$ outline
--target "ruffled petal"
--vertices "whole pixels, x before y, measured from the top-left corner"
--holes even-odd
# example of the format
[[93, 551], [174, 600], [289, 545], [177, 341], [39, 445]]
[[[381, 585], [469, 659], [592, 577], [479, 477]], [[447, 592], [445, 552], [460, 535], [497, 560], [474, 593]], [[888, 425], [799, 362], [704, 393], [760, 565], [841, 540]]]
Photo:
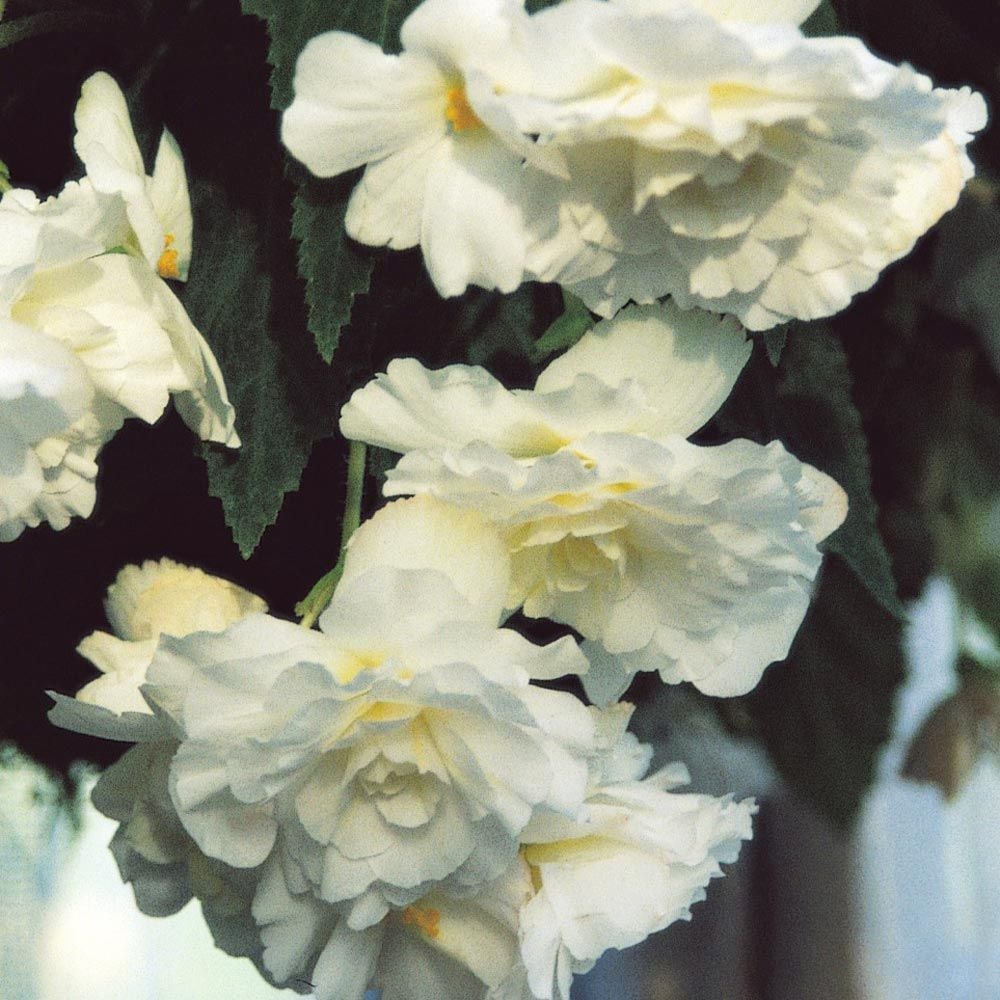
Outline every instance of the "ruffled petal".
[[329, 177], [398, 152], [430, 134], [444, 135], [446, 124], [444, 113], [446, 82], [438, 68], [427, 58], [407, 53], [397, 56], [385, 55], [379, 47], [348, 33], [330, 32], [310, 39], [298, 60], [294, 79], [295, 99], [282, 118], [282, 140], [288, 149], [317, 176]]
[[[710, 419], [728, 396], [753, 348], [738, 324], [700, 311], [684, 312], [672, 305], [627, 308], [611, 319], [599, 324], [540, 374], [535, 391], [544, 393], [567, 387], [581, 374], [590, 374], [612, 387], [631, 380], [642, 388], [645, 403], [655, 411], [655, 418], [635, 429], [656, 438], [674, 434], [687, 437]], [[615, 429], [595, 425], [593, 431]]]
[[521, 158], [510, 151], [483, 129], [475, 129], [451, 138], [443, 144], [433, 170], [428, 173], [421, 227], [421, 245], [430, 276], [441, 295], [447, 297], [462, 294], [469, 284], [505, 292], [513, 292], [523, 280], [528, 231], [520, 206]]
[[356, 577], [374, 566], [414, 570], [435, 570], [448, 578], [486, 626], [496, 626], [503, 608], [509, 580], [509, 559], [504, 542], [495, 528], [475, 513], [441, 503], [427, 496], [390, 503], [361, 526], [352, 538], [347, 553], [340, 585], [346, 586]]
[[456, 447], [475, 440], [483, 440], [513, 455], [530, 455], [551, 452], [566, 442], [551, 430], [525, 395], [509, 391], [483, 368], [456, 364], [436, 371], [425, 369], [416, 359], [404, 358], [391, 360], [386, 371], [354, 393], [341, 412], [340, 428], [345, 437], [401, 452], [422, 448]]

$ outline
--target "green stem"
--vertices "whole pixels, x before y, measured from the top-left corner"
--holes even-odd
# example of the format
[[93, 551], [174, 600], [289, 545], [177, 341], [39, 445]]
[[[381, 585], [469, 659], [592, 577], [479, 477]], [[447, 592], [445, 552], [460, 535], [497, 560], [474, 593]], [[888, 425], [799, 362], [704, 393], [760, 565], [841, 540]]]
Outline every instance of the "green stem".
[[351, 441], [349, 452], [344, 516], [342, 524], [341, 553], [345, 550], [350, 539], [360, 524], [366, 462], [366, 446], [363, 442]]
[[[10, 175], [9, 170], [4, 162], [0, 159], [0, 195], [12, 189], [13, 185], [10, 181]], [[2, 15], [2, 2], [0, 2], [0, 15]]]
[[302, 617], [300, 623], [304, 628], [311, 628], [331, 601], [342, 574], [346, 549], [349, 540], [360, 525], [366, 461], [366, 447], [364, 443], [351, 441], [348, 461], [345, 506], [342, 524], [340, 552], [337, 564], [314, 585], [307, 596], [296, 605], [295, 612]]

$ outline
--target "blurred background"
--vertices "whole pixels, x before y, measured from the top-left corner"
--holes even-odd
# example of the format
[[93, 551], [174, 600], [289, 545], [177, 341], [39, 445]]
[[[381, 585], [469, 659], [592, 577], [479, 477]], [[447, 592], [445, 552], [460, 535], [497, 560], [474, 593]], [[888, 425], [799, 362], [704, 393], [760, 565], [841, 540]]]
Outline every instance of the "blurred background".
[[[704, 435], [780, 439], [849, 487], [853, 521], [826, 558], [814, 605], [789, 657], [747, 698], [714, 700], [640, 679], [628, 696], [639, 704], [635, 725], [662, 761], [684, 760], [697, 791], [759, 798], [754, 840], [686, 922], [621, 955], [611, 954], [575, 988], [578, 1000], [992, 1000], [1000, 999], [1000, 650], [1000, 133], [993, 127], [971, 146], [978, 172], [959, 205], [870, 291], [830, 322], [762, 337], [735, 394]], [[147, 152], [165, 124], [177, 135], [195, 183], [196, 254], [185, 302], [231, 378], [245, 319], [234, 302], [228, 332], [200, 317], [196, 271], [244, 240], [248, 282], [265, 268], [264, 313], [274, 379], [303, 390], [283, 401], [307, 438], [273, 444], [299, 455], [300, 487], [274, 499], [246, 490], [246, 504], [267, 507], [256, 532], [276, 516], [247, 560], [232, 539], [246, 515], [230, 500], [248, 480], [241, 465], [204, 457], [172, 414], [153, 429], [130, 422], [103, 452], [99, 503], [93, 517], [57, 534], [41, 527], [0, 548], [0, 656], [5, 671], [0, 730], [0, 1000], [251, 1000], [276, 995], [246, 962], [216, 951], [194, 902], [173, 918], [154, 920], [138, 913], [106, 847], [115, 825], [93, 812], [86, 795], [96, 775], [122, 748], [49, 727], [47, 689], [74, 693], [93, 675], [74, 647], [104, 622], [102, 595], [123, 564], [166, 556], [236, 580], [286, 615], [336, 560], [345, 460], [332, 417], [354, 383], [405, 350], [432, 364], [457, 358], [470, 323], [480, 330], [468, 356], [516, 384], [528, 376], [531, 343], [562, 308], [557, 290], [528, 287], [506, 299], [474, 292], [459, 305], [439, 302], [412, 255], [378, 258], [371, 297], [360, 298], [333, 365], [322, 362], [307, 337], [293, 241], [287, 239], [294, 172], [287, 173], [269, 108], [266, 27], [232, 0], [10, 0], [0, 4], [0, 156], [15, 182], [49, 194], [80, 173], [71, 149], [72, 113], [83, 79], [106, 68], [126, 87]], [[837, 1], [820, 6], [809, 31], [859, 34], [880, 56], [911, 63], [945, 86], [971, 85], [1000, 107], [1000, 9], [994, 0]], [[257, 396], [279, 390], [260, 379], [233, 380], [237, 411], [252, 415]], [[214, 226], [221, 190], [240, 227]]]

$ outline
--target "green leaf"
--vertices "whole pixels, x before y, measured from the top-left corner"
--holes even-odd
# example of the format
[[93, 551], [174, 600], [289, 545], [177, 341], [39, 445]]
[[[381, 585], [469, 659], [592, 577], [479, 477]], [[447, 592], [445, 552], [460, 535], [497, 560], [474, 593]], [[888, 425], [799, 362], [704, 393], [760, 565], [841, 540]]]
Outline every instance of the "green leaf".
[[903, 615], [890, 560], [877, 526], [878, 509], [872, 492], [868, 445], [860, 415], [852, 399], [851, 382], [846, 356], [838, 339], [823, 324], [798, 324], [792, 329], [777, 370], [757, 350], [717, 421], [727, 431], [761, 441], [780, 439], [794, 455], [832, 476], [847, 492], [850, 505], [846, 523], [825, 543], [828, 551], [839, 553], [880, 604], [892, 615]]
[[205, 446], [210, 493], [222, 500], [226, 520], [244, 557], [251, 555], [266, 528], [275, 522], [286, 493], [296, 489], [314, 442], [333, 433], [338, 401], [331, 373], [306, 346], [296, 323], [300, 311], [289, 308], [276, 286], [268, 253], [270, 239], [269, 226], [256, 214], [230, 204], [223, 189], [204, 183], [194, 184], [196, 252], [183, 300], [194, 322], [209, 341], [222, 368], [237, 415], [237, 429], [243, 444], [237, 452], [213, 446]]
[[[326, 183], [310, 178], [300, 183], [294, 201], [292, 233], [299, 242], [298, 270], [306, 282], [306, 299], [309, 311], [308, 328], [323, 359], [330, 362], [338, 346], [341, 332], [349, 322], [354, 299], [369, 290], [374, 257], [347, 237], [343, 222], [351, 186], [342, 179]], [[293, 95], [292, 84], [296, 60], [309, 39], [330, 30], [348, 31], [389, 48], [396, 46], [399, 27], [406, 15], [416, 6], [415, 0], [340, 0], [336, 4], [314, 0], [242, 0], [242, 9], [265, 20], [271, 41], [268, 59], [272, 66], [272, 106], [280, 112], [290, 105]]]
[[802, 25], [802, 31], [808, 37], [818, 37], [831, 36], [843, 34], [836, 10], [830, 0], [824, 0]]
[[330, 362], [339, 344], [341, 332], [349, 322], [354, 298], [369, 291], [374, 259], [347, 236], [343, 225], [349, 191], [344, 194], [344, 185], [335, 182], [323, 183], [310, 178], [300, 184], [293, 202], [292, 233], [299, 243], [298, 268], [306, 283], [306, 300], [309, 312], [308, 328], [324, 361]]
[[787, 342], [788, 332], [788, 325], [783, 325], [771, 330], [765, 331], [761, 336], [769, 360], [775, 368], [780, 363], [781, 355]]
[[818, 592], [786, 662], [769, 667], [756, 691], [736, 704], [747, 708], [758, 735], [782, 776], [835, 824], [845, 829], [852, 823], [874, 774], [878, 750], [890, 732], [894, 691], [904, 674], [900, 622], [880, 605], [847, 566], [835, 557], [825, 562]]
[[104, 15], [92, 10], [72, 11], [57, 10], [20, 17], [0, 24], [0, 52], [18, 43], [41, 35], [58, 32], [89, 30], [105, 26], [110, 20], [109, 15]]
[[563, 290], [564, 312], [553, 322], [533, 345], [531, 357], [535, 363], [540, 363], [556, 352], [564, 351], [575, 344], [596, 322], [582, 300]]
[[296, 60], [308, 40], [321, 33], [334, 30], [350, 32], [392, 50], [398, 47], [398, 32], [403, 20], [418, 4], [418, 0], [338, 0], [337, 4], [325, 0], [240, 0], [244, 13], [256, 15], [267, 23], [271, 44], [268, 58], [273, 68], [272, 79], [273, 107], [283, 111], [292, 101], [292, 83]]
[[788, 428], [786, 439], [794, 446], [801, 443], [800, 456], [834, 477], [848, 493], [850, 505], [847, 521], [829, 540], [827, 550], [840, 554], [873, 595], [891, 615], [903, 616], [889, 557], [877, 525], [878, 508], [872, 492], [870, 459], [865, 431], [851, 394], [851, 380], [846, 357], [840, 342], [826, 328], [810, 331], [800, 330], [786, 350], [787, 361], [779, 387]]
[[449, 335], [457, 352], [464, 352], [469, 364], [480, 365], [493, 369], [510, 365], [511, 361], [530, 359], [535, 342], [531, 336], [536, 319], [535, 289], [525, 283], [513, 293], [506, 295], [474, 289], [462, 299]]

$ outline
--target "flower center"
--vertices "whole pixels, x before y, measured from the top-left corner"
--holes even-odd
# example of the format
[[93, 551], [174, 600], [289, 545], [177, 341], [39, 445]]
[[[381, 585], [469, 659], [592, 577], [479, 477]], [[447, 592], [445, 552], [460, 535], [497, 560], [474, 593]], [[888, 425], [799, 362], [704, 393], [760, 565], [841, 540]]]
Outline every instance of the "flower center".
[[177, 250], [173, 249], [175, 238], [171, 232], [164, 235], [164, 249], [157, 262], [157, 271], [160, 276], [166, 279], [178, 279], [180, 275], [178, 266], [179, 254]]
[[470, 104], [463, 86], [458, 85], [449, 88], [446, 93], [445, 116], [449, 123], [453, 132], [460, 132], [483, 128], [484, 124], [475, 113]]
[[428, 937], [437, 938], [440, 934], [440, 924], [441, 914], [439, 910], [431, 908], [422, 908], [410, 905], [403, 910], [401, 916], [404, 924], [412, 925]]

